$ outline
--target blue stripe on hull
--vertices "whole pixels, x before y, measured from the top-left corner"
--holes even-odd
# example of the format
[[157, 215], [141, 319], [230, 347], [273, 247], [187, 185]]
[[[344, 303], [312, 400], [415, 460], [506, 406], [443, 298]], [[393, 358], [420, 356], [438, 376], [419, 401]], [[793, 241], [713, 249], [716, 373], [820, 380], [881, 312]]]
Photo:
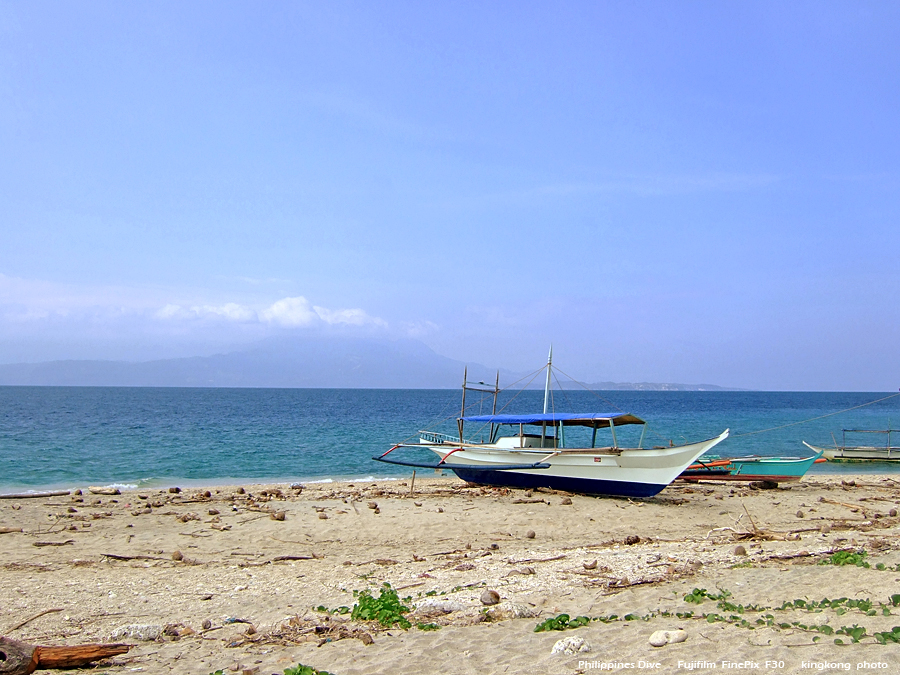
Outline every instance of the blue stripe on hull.
[[452, 469], [452, 466], [447, 466], [463, 480], [474, 483], [515, 488], [532, 488], [541, 487], [578, 493], [641, 498], [652, 497], [664, 489], [667, 485], [556, 476], [545, 474], [487, 470]]

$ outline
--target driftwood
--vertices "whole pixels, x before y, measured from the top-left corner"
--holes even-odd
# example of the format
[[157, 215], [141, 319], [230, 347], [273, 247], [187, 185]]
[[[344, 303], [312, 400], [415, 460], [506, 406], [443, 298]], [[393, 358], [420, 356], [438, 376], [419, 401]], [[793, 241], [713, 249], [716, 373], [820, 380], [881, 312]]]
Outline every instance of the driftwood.
[[45, 492], [22, 493], [0, 494], [0, 499], [19, 499], [42, 498], [56, 496], [62, 496], [71, 495], [70, 491], [43, 491]]
[[38, 669], [72, 668], [87, 665], [95, 661], [126, 653], [131, 649], [131, 645], [121, 644], [92, 644], [56, 647], [46, 646], [37, 646], [5, 637], [0, 637], [0, 675], [28, 675]]
[[15, 533], [19, 533], [23, 532], [23, 528], [4, 527], [0, 527], [0, 534]]
[[7, 632], [10, 633], [26, 625], [32, 621], [45, 615], [51, 613], [60, 612], [64, 610], [61, 608], [52, 608], [50, 609], [44, 610], [30, 617], [10, 628]]
[[88, 489], [90, 493], [100, 495], [116, 496], [122, 494], [118, 488], [110, 487], [94, 486], [90, 486]]

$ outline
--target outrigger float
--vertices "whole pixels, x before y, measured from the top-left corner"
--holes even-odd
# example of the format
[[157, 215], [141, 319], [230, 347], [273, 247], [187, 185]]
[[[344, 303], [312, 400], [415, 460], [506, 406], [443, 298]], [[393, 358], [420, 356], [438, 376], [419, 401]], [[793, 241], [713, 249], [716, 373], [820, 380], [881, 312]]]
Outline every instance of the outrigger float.
[[[727, 429], [716, 437], [687, 445], [643, 448], [646, 421], [629, 413], [561, 413], [548, 411], [552, 364], [552, 348], [548, 359], [543, 412], [529, 415], [497, 414], [497, 397], [499, 393], [499, 374], [493, 390], [470, 386], [464, 374], [462, 411], [457, 421], [459, 436], [454, 436], [428, 431], [419, 431], [419, 443], [398, 443], [374, 460], [403, 466], [452, 470], [460, 479], [479, 484], [519, 488], [541, 487], [582, 493], [642, 498], [656, 495], [672, 482], [698, 458], [729, 436]], [[489, 415], [466, 415], [465, 397], [468, 390], [493, 394], [493, 412]], [[387, 455], [400, 448], [429, 449], [440, 458], [433, 464], [396, 459]], [[644, 425], [637, 447], [620, 447], [615, 429], [625, 425]], [[566, 442], [566, 430], [574, 427], [591, 429], [591, 447], [569, 447]], [[487, 432], [488, 442], [467, 439], [464, 432], [467, 424], [479, 424], [478, 433]], [[599, 430], [609, 430], [608, 445], [597, 446], [597, 435]]]

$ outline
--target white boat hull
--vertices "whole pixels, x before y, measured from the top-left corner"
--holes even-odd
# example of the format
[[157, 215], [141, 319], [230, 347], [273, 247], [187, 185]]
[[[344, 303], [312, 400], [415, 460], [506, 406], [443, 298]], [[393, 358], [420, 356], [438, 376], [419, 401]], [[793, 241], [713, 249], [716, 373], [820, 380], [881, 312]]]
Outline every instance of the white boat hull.
[[[461, 479], [477, 483], [500, 486], [526, 488], [544, 487], [574, 492], [632, 497], [649, 497], [658, 493], [678, 477], [689, 465], [728, 436], [728, 429], [717, 437], [696, 443], [666, 448], [609, 450], [601, 451], [566, 449], [555, 451], [551, 448], [503, 448], [487, 444], [423, 444], [441, 457], [444, 466], [457, 474]], [[543, 461], [551, 466], [545, 469], [496, 470], [491, 467], [513, 464], [532, 464]]]

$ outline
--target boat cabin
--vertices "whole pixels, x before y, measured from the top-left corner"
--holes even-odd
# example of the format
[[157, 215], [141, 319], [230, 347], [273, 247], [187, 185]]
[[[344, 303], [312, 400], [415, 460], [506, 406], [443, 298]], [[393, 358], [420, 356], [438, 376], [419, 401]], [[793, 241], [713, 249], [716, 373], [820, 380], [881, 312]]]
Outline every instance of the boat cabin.
[[[598, 429], [610, 429], [612, 444], [608, 448], [619, 449], [615, 430], [618, 426], [638, 424], [643, 426], [638, 447], [642, 447], [646, 428], [645, 421], [629, 413], [540, 413], [523, 415], [505, 414], [496, 414], [458, 417], [460, 439], [464, 438], [463, 431], [465, 423], [478, 423], [491, 426], [487, 443], [503, 448], [566, 448], [565, 429], [569, 427], [585, 427], [592, 430], [590, 449], [596, 448]], [[501, 430], [511, 428], [513, 433], [502, 434]]]

